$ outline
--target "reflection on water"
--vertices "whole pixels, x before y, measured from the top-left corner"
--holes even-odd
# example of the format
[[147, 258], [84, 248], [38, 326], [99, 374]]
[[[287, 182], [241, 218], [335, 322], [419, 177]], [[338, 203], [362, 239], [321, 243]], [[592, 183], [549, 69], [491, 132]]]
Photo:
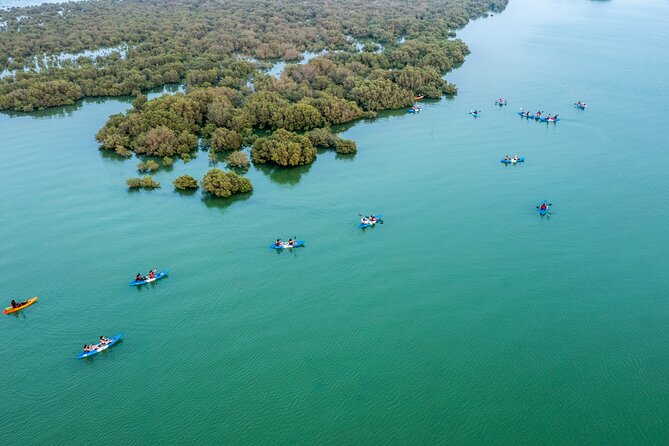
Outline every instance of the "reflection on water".
[[286, 167], [274, 166], [263, 164], [254, 164], [255, 168], [269, 177], [271, 181], [277, 184], [293, 186], [299, 183], [303, 175], [307, 174], [310, 170], [313, 163], [306, 165], [291, 167]]
[[203, 192], [202, 201], [207, 208], [217, 208], [223, 210], [228, 208], [235, 203], [245, 201], [249, 199], [252, 196], [253, 192], [246, 193], [233, 195], [229, 197], [223, 198], [216, 197], [206, 192]]

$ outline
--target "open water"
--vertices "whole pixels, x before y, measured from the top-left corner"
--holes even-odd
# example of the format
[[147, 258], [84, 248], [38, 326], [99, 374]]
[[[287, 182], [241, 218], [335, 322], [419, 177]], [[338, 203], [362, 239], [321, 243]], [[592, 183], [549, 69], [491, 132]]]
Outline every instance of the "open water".
[[[256, 187], [252, 195], [225, 201], [175, 193], [169, 182], [183, 172], [201, 178], [208, 168], [207, 154], [154, 175], [164, 186], [156, 191], [127, 192], [124, 184], [138, 160], [122, 160], [98, 152], [94, 135], [110, 115], [130, 108], [128, 100], [87, 100], [74, 106], [25, 115], [0, 115], [0, 242], [0, 286], [3, 302], [39, 295], [39, 303], [18, 315], [0, 319], [1, 444], [254, 444], [669, 444], [669, 261], [668, 147], [665, 107], [669, 100], [669, 2], [658, 0], [512, 0], [506, 12], [473, 22], [459, 34], [473, 50], [463, 67], [446, 77], [460, 88], [456, 99], [425, 103], [420, 115], [397, 112], [353, 125], [343, 135], [358, 141], [359, 154], [347, 158], [323, 151], [313, 165], [294, 169], [251, 168], [248, 174]], [[74, 359], [83, 344], [118, 333], [126, 336], [120, 344], [90, 360]], [[169, 268], [169, 277], [142, 290], [127, 286], [135, 272]], [[529, 123], [515, 114], [519, 107], [561, 114], [558, 124]], [[267, 247], [275, 238], [305, 238], [307, 247], [279, 253]], [[363, 232], [357, 228], [358, 213], [383, 213], [385, 223]], [[498, 160], [514, 153], [527, 157], [525, 164], [505, 167]], [[535, 207], [545, 197], [554, 205], [543, 219]], [[572, 107], [577, 98], [590, 104], [584, 112]], [[509, 100], [507, 108], [492, 105], [500, 95]], [[473, 107], [483, 111], [478, 120], [467, 114]]]

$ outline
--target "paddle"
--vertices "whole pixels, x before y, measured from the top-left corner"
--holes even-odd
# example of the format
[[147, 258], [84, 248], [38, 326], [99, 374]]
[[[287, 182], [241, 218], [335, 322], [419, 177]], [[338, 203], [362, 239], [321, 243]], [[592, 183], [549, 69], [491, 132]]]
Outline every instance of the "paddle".
[[[547, 206], [552, 206], [552, 203], [547, 203]], [[537, 209], [541, 208], [540, 207], [540, 205], [536, 206]]]

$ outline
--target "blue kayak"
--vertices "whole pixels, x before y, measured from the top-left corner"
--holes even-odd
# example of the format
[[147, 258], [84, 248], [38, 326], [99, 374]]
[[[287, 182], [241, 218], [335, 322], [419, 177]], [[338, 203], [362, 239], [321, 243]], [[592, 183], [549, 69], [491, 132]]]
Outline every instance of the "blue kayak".
[[304, 240], [295, 240], [292, 245], [288, 245], [288, 243], [283, 243], [279, 245], [274, 244], [270, 245], [270, 248], [277, 249], [291, 249], [297, 247], [303, 246], [305, 242]]
[[91, 351], [82, 351], [76, 358], [81, 359], [95, 355], [111, 347], [121, 340], [123, 335], [119, 334], [109, 339], [111, 340], [109, 343], [103, 346], [99, 346], [101, 344], [96, 344], [100, 347]]
[[[502, 159], [500, 162], [506, 164], [513, 164], [514, 162], [513, 160]], [[523, 157], [519, 157], [515, 162], [524, 162], [525, 160], [525, 158]]]
[[544, 122], [556, 122], [560, 121], [560, 118], [550, 118], [550, 119], [545, 117], [541, 117], [540, 119], [539, 117], [539, 121]]
[[[551, 205], [549, 205], [547, 200], [543, 200], [539, 205], [538, 207], [539, 209], [539, 214], [542, 216], [546, 215], [549, 207]], [[541, 205], [544, 204], [545, 202], [547, 206], [546, 209], [541, 209]]]
[[584, 111], [587, 106], [587, 104], [584, 104], [584, 103], [580, 105], [578, 103], [574, 103], [574, 107], [575, 106], [580, 109]]
[[540, 120], [542, 118], [540, 118], [535, 115], [530, 114], [529, 116], [522, 112], [517, 112], [520, 116], [524, 118], [536, 120]]
[[168, 273], [168, 271], [161, 271], [163, 272], [156, 273], [155, 278], [151, 279], [147, 279], [139, 281], [134, 281], [130, 283], [130, 286], [138, 286], [149, 283], [154, 282], [165, 277]]
[[381, 220], [381, 214], [380, 214], [373, 216], [377, 218], [377, 220], [373, 222], [367, 223], [362, 223], [362, 221], [359, 225], [359, 228], [363, 229], [366, 228], [373, 226]]
[[419, 108], [417, 109], [410, 109], [406, 112], [409, 113], [418, 113], [423, 109]]
[[479, 117], [479, 113], [471, 112], [470, 110], [469, 114], [475, 117]]

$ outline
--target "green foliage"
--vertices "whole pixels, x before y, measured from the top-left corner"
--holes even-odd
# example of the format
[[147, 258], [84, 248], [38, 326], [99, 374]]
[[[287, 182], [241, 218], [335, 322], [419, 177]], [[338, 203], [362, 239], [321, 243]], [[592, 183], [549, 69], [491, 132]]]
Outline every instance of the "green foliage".
[[[298, 2], [241, 0], [235, 1], [166, 0], [162, 2], [127, 0], [108, 2], [78, 2], [65, 5], [47, 4], [25, 8], [13, 8], [2, 12], [3, 27], [0, 42], [0, 69], [18, 69], [16, 76], [0, 79], [0, 108], [26, 111], [70, 103], [84, 96], [115, 96], [132, 94], [165, 84], [184, 80], [189, 87], [224, 87], [242, 91], [251, 77], [259, 91], [271, 89], [292, 102], [311, 96], [310, 91], [328, 92], [341, 98], [355, 84], [368, 78], [371, 70], [401, 69], [407, 66], [436, 69], [442, 74], [461, 62], [467, 50], [461, 42], [452, 39], [454, 30], [466, 24], [469, 19], [485, 15], [490, 10], [503, 10], [508, 0], [382, 0], [375, 2], [356, 0]], [[258, 64], [237, 58], [238, 53], [259, 59], [279, 58], [296, 61], [305, 50], [344, 50], [332, 57], [334, 68], [325, 71], [310, 63], [277, 82], [258, 73]], [[58, 61], [55, 55], [124, 45], [124, 58], [119, 51], [98, 58], [81, 57], [73, 61]], [[219, 126], [233, 128], [225, 104], [212, 105], [211, 118]], [[349, 36], [366, 43], [364, 52], [351, 51]], [[145, 101], [138, 96], [134, 109], [142, 109]], [[268, 128], [261, 118], [251, 126]], [[403, 45], [397, 44], [399, 37], [407, 37]], [[383, 44], [383, 53], [370, 52], [379, 48]]]
[[329, 128], [318, 128], [320, 129], [315, 129], [308, 132], [305, 135], [310, 141], [314, 147], [329, 148], [335, 148], [338, 140], [338, 136], [332, 133]]
[[251, 153], [253, 162], [260, 163], [273, 163], [282, 166], [296, 166], [310, 163], [315, 159], [316, 151], [309, 139], [305, 136], [296, 134], [280, 128], [269, 137], [261, 138], [257, 139], [253, 145]]
[[330, 128], [321, 128], [319, 129], [315, 129], [305, 134], [305, 136], [309, 139], [313, 146], [322, 148], [335, 149], [337, 153], [344, 154], [352, 154], [357, 152], [357, 146], [355, 142], [351, 140], [341, 139], [338, 135], [331, 133]]
[[241, 151], [234, 151], [228, 156], [227, 163], [228, 167], [233, 168], [245, 168], [249, 167], [250, 163], [249, 157], [245, 153]]
[[234, 194], [241, 193], [246, 193], [252, 191], [253, 187], [249, 179], [239, 175], [234, 172], [224, 172], [219, 169], [211, 169], [204, 176], [200, 184], [203, 189], [215, 196], [220, 197], [227, 197]]
[[212, 151], [216, 151], [239, 150], [241, 147], [243, 142], [242, 137], [238, 132], [224, 128], [218, 128], [212, 133], [210, 142]]
[[413, 95], [412, 91], [403, 88], [389, 80], [385, 79], [376, 79], [374, 80], [364, 80], [360, 82], [350, 91], [350, 98], [355, 100], [366, 110], [377, 111], [379, 110], [400, 108], [410, 106], [413, 102]]
[[173, 158], [169, 157], [165, 156], [167, 157], [162, 158], [162, 165], [165, 167], [169, 167], [173, 166], [174, 162]]
[[346, 139], [339, 139], [336, 144], [336, 152], [340, 154], [353, 154], [357, 152], [357, 145], [354, 141]]
[[160, 165], [156, 162], [152, 160], [149, 160], [145, 162], [141, 162], [137, 164], [137, 170], [140, 172], [153, 172], [159, 169]]
[[36, 83], [18, 82], [11, 84], [15, 88], [0, 88], [0, 109], [10, 109], [28, 112], [49, 107], [72, 104], [75, 100], [80, 99], [83, 95], [81, 87], [71, 82], [64, 80], [55, 80]]
[[311, 105], [300, 103], [290, 105], [277, 110], [272, 117], [272, 128], [281, 128], [293, 131], [298, 130], [307, 130], [322, 126], [324, 121], [322, 116], [318, 109]]
[[175, 188], [180, 190], [197, 189], [198, 187], [198, 183], [196, 179], [191, 176], [187, 175], [183, 175], [176, 178], [173, 182]]
[[160, 184], [150, 176], [146, 176], [139, 178], [129, 178], [126, 182], [129, 188], [133, 189], [137, 188], [152, 189], [156, 188], [160, 188]]

